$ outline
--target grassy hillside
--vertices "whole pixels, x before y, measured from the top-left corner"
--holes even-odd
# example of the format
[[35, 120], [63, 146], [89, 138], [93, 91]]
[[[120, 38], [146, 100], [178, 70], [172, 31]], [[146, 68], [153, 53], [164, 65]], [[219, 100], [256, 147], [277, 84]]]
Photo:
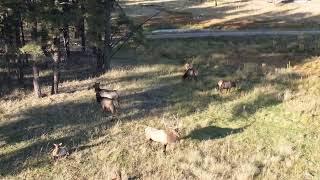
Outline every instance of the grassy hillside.
[[[303, 47], [294, 39], [257, 38], [249, 40], [239, 39], [219, 39], [148, 42], [147, 46], [138, 48], [136, 56], [126, 57], [129, 65], [116, 68], [98, 77], [84, 80], [69, 80], [62, 83], [62, 89], [74, 90], [35, 100], [31, 93], [14, 100], [3, 97], [0, 103], [0, 177], [6, 179], [110, 179], [116, 169], [121, 171], [122, 177], [142, 179], [314, 179], [320, 178], [319, 132], [320, 96], [319, 66], [320, 60], [316, 55], [317, 51], [308, 39], [304, 39]], [[155, 143], [148, 145], [144, 143], [144, 127], [151, 126], [164, 129], [163, 120], [169, 124], [173, 124], [175, 115], [182, 123], [182, 138], [177, 144], [167, 146], [168, 152], [166, 156], [162, 153], [162, 145]], [[113, 118], [108, 113], [103, 113], [95, 101], [94, 90], [87, 90], [97, 79], [106, 87], [117, 89], [121, 92], [121, 111], [118, 116]], [[183, 82], [181, 78], [183, 70], [181, 65], [187, 61], [193, 62], [200, 72], [199, 82]], [[50, 152], [53, 143], [64, 143], [71, 151], [71, 156], [54, 164], [51, 159]], [[228, 93], [218, 93], [214, 88], [219, 79], [241, 79], [239, 87]]]
[[159, 29], [181, 28], [188, 29], [202, 29], [225, 30], [237, 30], [260, 29], [290, 29], [294, 30], [301, 29], [319, 29], [319, 13], [320, 1], [311, 1], [304, 3], [300, 3], [289, 1], [286, 3], [279, 3], [274, 4], [267, 1], [249, 1], [219, 0], [216, 7], [215, 1], [189, 0], [153, 0], [149, 1], [133, 0], [125, 0], [120, 1], [128, 15], [132, 17], [136, 20], [142, 22], [159, 10], [163, 11], [159, 15], [155, 17], [144, 26], [150, 30]]

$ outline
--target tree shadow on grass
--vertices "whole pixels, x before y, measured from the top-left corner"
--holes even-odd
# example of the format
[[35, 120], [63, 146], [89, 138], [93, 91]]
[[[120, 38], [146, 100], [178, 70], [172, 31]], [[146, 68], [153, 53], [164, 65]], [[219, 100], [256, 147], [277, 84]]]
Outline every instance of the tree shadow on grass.
[[189, 133], [189, 135], [185, 137], [185, 139], [190, 138], [190, 139], [203, 140], [207, 140], [214, 139], [223, 138], [230, 135], [240, 133], [242, 132], [252, 124], [252, 123], [250, 124], [240, 128], [225, 128], [214, 126], [209, 126], [202, 128], [194, 130], [193, 131]]
[[255, 98], [254, 100], [243, 103], [239, 103], [238, 105], [234, 106], [232, 110], [232, 114], [234, 119], [241, 116], [250, 116], [256, 113], [258, 110], [272, 106], [274, 106], [282, 102], [281, 100], [276, 97], [272, 94], [262, 94]]
[[284, 94], [285, 90], [294, 90], [299, 85], [295, 82], [303, 77], [299, 74], [294, 72], [284, 73], [276, 74], [275, 77], [267, 81], [263, 75], [258, 80], [251, 82], [245, 86], [247, 87], [242, 88], [243, 91], [250, 91], [255, 87], [260, 84], [264, 84], [266, 86], [271, 85], [275, 91], [273, 92], [265, 92], [257, 95], [254, 99], [248, 100], [244, 102], [239, 103], [232, 108], [233, 119], [243, 116], [246, 117], [250, 116], [254, 114], [261, 109], [264, 109], [270, 107], [275, 106], [283, 102]]
[[[34, 142], [29, 145], [0, 155], [0, 180], [2, 176], [6, 176], [16, 174], [30, 168], [37, 168], [44, 167], [48, 166], [53, 163], [51, 155], [53, 148], [53, 143], [63, 143], [69, 150], [69, 152], [72, 156], [72, 153], [94, 147], [109, 142], [108, 139], [105, 139], [95, 143], [91, 144], [86, 144], [90, 138], [97, 137], [104, 134], [99, 133], [93, 134], [89, 132], [97, 131], [97, 129], [104, 129], [106, 122], [100, 122], [87, 127], [86, 129], [80, 129], [74, 128], [72, 133], [60, 138], [46, 138], [42, 140], [41, 139]], [[108, 125], [112, 127], [112, 123]], [[54, 131], [50, 132], [53, 133]]]
[[[100, 105], [95, 102], [94, 93], [92, 93], [92, 97], [79, 102], [69, 101], [57, 102], [53, 99], [45, 106], [34, 106], [27, 109], [16, 114], [8, 115], [7, 119], [12, 119], [12, 121], [4, 122], [0, 125], [0, 141], [4, 141], [5, 145], [0, 148], [7, 151], [0, 158], [0, 175], [3, 176], [18, 174], [29, 168], [36, 168], [45, 167], [50, 164], [50, 152], [53, 143], [62, 143], [72, 150], [72, 152], [79, 151], [104, 143], [108, 143], [109, 139], [106, 139], [101, 142], [96, 142], [93, 144], [87, 144], [90, 139], [97, 137], [106, 135], [105, 130], [113, 127], [115, 122], [110, 122], [102, 113]], [[185, 94], [192, 96], [194, 90], [191, 83], [180, 83], [176, 76], [169, 77], [161, 78], [147, 89], [143, 89], [135, 93], [131, 92], [123, 97], [124, 107], [117, 118], [124, 123], [130, 121], [137, 121], [153, 114], [160, 115], [167, 112], [172, 113], [180, 112], [179, 107], [171, 109], [166, 108], [178, 104], [188, 107], [182, 116], [189, 115], [194, 109], [194, 102], [199, 110], [205, 109], [212, 98], [206, 101], [207, 97], [194, 98], [195, 102], [190, 101], [190, 97]], [[19, 146], [14, 147], [15, 143]], [[13, 148], [11, 151], [7, 148]]]

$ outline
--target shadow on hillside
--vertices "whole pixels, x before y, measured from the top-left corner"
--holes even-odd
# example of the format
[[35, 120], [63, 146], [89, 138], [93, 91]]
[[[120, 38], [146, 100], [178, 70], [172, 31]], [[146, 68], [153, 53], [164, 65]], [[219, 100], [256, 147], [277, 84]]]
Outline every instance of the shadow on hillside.
[[[6, 125], [0, 126], [0, 141], [5, 142], [5, 144], [2, 148], [6, 149], [8, 145], [12, 146], [15, 144], [26, 143], [31, 144], [17, 149], [17, 150], [6, 152], [0, 155], [0, 175], [3, 176], [12, 175], [30, 168], [42, 167], [48, 165], [52, 162], [50, 158], [53, 143], [59, 143], [61, 142], [69, 148], [71, 153], [75, 151], [80, 151], [108, 142], [108, 139], [90, 145], [86, 145], [89, 141], [89, 139], [105, 135], [102, 133], [110, 127], [114, 125], [114, 122], [110, 122], [110, 118], [103, 118], [100, 108], [95, 103], [70, 103], [57, 104], [39, 108], [32, 108], [18, 115], [21, 118], [14, 122]], [[60, 135], [56, 138], [51, 138], [57, 133], [63, 133], [64, 138]], [[36, 141], [33, 143], [29, 142], [31, 141]], [[78, 111], [74, 111], [76, 108]]]
[[189, 138], [199, 140], [207, 140], [214, 139], [223, 138], [230, 135], [240, 133], [242, 132], [251, 125], [252, 124], [239, 128], [234, 128], [236, 129], [230, 128], [223, 128], [215, 126], [210, 126], [194, 130], [188, 134], [185, 138]]
[[[95, 71], [95, 60], [93, 56], [77, 52], [72, 52], [70, 62], [60, 62], [60, 84], [67, 81], [80, 80], [84, 80], [96, 76]], [[16, 89], [20, 89], [23, 91], [33, 91], [33, 83], [32, 68], [30, 64], [27, 64], [24, 69], [24, 80], [22, 85], [17, 81], [14, 72], [11, 76], [10, 84], [6, 82], [5, 89], [0, 86], [0, 91], [3, 96], [9, 96], [13, 95], [13, 91]], [[39, 65], [40, 77], [39, 82], [41, 87], [47, 86], [51, 86], [52, 80], [52, 63], [50, 57], [48, 61]], [[44, 92], [42, 93], [50, 94], [50, 92]], [[46, 73], [44, 75], [40, 73]], [[1, 80], [1, 73], [0, 78]]]
[[[55, 103], [53, 98], [45, 97], [50, 101], [47, 106], [32, 107], [17, 114], [7, 115], [9, 119], [15, 119], [17, 120], [0, 125], [0, 141], [5, 142], [3, 149], [13, 146], [14, 144], [27, 143], [28, 145], [16, 150], [9, 151], [0, 156], [0, 171], [2, 176], [12, 175], [33, 167], [34, 168], [41, 167], [50, 164], [49, 155], [53, 143], [59, 143], [61, 142], [73, 151], [80, 151], [103, 143], [107, 143], [108, 139], [92, 145], [87, 145], [90, 139], [105, 135], [106, 130], [113, 126], [117, 122], [111, 121], [110, 113], [103, 113], [99, 104], [95, 102], [94, 92], [92, 98], [79, 102], [68, 101], [60, 103]], [[185, 113], [178, 114], [182, 117], [191, 113], [196, 109], [201, 111], [207, 107], [211, 99], [205, 97], [199, 98], [192, 103], [188, 97], [180, 97], [180, 93], [192, 96], [194, 89], [191, 88], [193, 84], [189, 83], [183, 83], [174, 79], [181, 77], [173, 76], [169, 78], [165, 77], [156, 82], [157, 86], [134, 93], [132, 92], [122, 97], [123, 103], [119, 116], [116, 118], [124, 123], [128, 121], [137, 121], [151, 115], [158, 116], [168, 112], [173, 113], [185, 111]], [[182, 111], [179, 107], [170, 109], [166, 107], [177, 104], [187, 107]], [[51, 138], [57, 135], [58, 133], [58, 138]]]
[[180, 76], [173, 76], [160, 79], [152, 88], [139, 90], [135, 90], [128, 94], [122, 97], [124, 104], [128, 105], [121, 109], [121, 114], [127, 114], [120, 119], [129, 121], [134, 120], [138, 120], [144, 117], [149, 116], [160, 116], [165, 113], [176, 114], [178, 113], [180, 117], [183, 117], [191, 114], [197, 111], [201, 111], [207, 107], [210, 102], [215, 101], [223, 101], [224, 99], [214, 95], [208, 96], [198, 96], [197, 95], [195, 99], [194, 93], [200, 90], [194, 87], [196, 82], [190, 81], [182, 81]]
[[240, 116], [246, 117], [250, 116], [254, 114], [261, 109], [267, 108], [270, 107], [275, 106], [283, 102], [284, 96], [283, 98], [285, 90], [293, 91], [297, 88], [298, 84], [296, 83], [295, 82], [303, 77], [299, 74], [294, 72], [290, 72], [288, 73], [283, 73], [276, 75], [273, 79], [265, 81], [265, 77], [263, 76], [260, 77], [260, 80], [250, 82], [252, 83], [245, 88], [241, 90], [247, 92], [252, 89], [259, 84], [264, 84], [264, 86], [268, 87], [269, 85], [273, 86], [275, 92], [271, 93], [268, 92], [259, 94], [252, 100], [247, 101], [243, 103], [240, 103], [233, 107], [232, 110], [233, 119], [235, 119]]
[[263, 94], [259, 95], [252, 101], [247, 102], [239, 104], [232, 108], [233, 119], [235, 119], [240, 116], [244, 116], [245, 117], [250, 116], [254, 114], [261, 109], [267, 108], [271, 106], [274, 106], [281, 103], [282, 101], [276, 98], [275, 95], [271, 94]]

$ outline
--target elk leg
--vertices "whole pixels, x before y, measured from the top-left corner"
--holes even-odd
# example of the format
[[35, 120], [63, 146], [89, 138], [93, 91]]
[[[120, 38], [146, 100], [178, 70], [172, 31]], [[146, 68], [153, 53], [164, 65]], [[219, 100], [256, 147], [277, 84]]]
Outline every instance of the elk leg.
[[114, 104], [116, 112], [118, 113], [120, 109], [120, 106], [119, 99], [118, 99], [115, 101], [116, 105]]
[[146, 141], [145, 142], [149, 144], [152, 142], [152, 139], [146, 139]]
[[117, 99], [117, 105], [119, 109], [120, 107], [120, 98]]
[[166, 148], [167, 144], [164, 145], [163, 153], [166, 155]]
[[115, 112], [115, 108], [113, 104], [113, 102], [111, 108], [110, 106], [110, 110], [112, 114], [112, 116]]
[[145, 142], [146, 143], [148, 148], [151, 148], [151, 145], [152, 139], [146, 139]]
[[55, 157], [54, 155], [53, 160], [55, 163], [58, 159], [58, 157], [56, 156]]

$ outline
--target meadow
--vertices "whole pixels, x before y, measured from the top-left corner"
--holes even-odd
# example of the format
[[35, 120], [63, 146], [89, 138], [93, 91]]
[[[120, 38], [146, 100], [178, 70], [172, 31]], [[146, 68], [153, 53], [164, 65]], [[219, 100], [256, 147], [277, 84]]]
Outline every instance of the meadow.
[[[124, 179], [284, 179], [320, 179], [320, 157], [319, 153], [320, 133], [319, 109], [320, 95], [320, 77], [319, 38], [310, 36], [295, 37], [214, 38], [208, 39], [162, 40], [146, 41], [144, 46], [133, 47], [127, 46], [113, 60], [113, 69], [96, 77], [78, 77], [79, 73], [69, 71], [65, 72], [68, 78], [62, 79], [61, 93], [36, 100], [31, 92], [22, 93], [18, 90], [5, 94], [0, 100], [0, 179], [110, 179], [115, 170], [120, 170]], [[159, 143], [145, 144], [144, 131], [146, 126], [164, 128], [163, 120], [168, 124], [173, 124], [177, 116], [182, 123], [181, 138], [176, 144], [169, 145], [167, 155], [162, 154], [162, 147]], [[97, 81], [101, 82], [103, 86], [119, 90], [121, 98], [121, 109], [119, 114], [115, 117], [103, 112], [96, 102], [93, 89], [87, 89]], [[54, 143], [61, 142], [70, 149], [71, 155], [54, 163], [50, 155]], [[198, 81], [182, 81], [183, 67], [184, 62], [191, 62], [200, 72]], [[237, 88], [227, 92], [219, 93], [215, 88], [219, 79], [240, 81]], [[44, 87], [44, 92], [49, 91], [49, 85]], [[43, 80], [48, 74], [42, 73]]]

